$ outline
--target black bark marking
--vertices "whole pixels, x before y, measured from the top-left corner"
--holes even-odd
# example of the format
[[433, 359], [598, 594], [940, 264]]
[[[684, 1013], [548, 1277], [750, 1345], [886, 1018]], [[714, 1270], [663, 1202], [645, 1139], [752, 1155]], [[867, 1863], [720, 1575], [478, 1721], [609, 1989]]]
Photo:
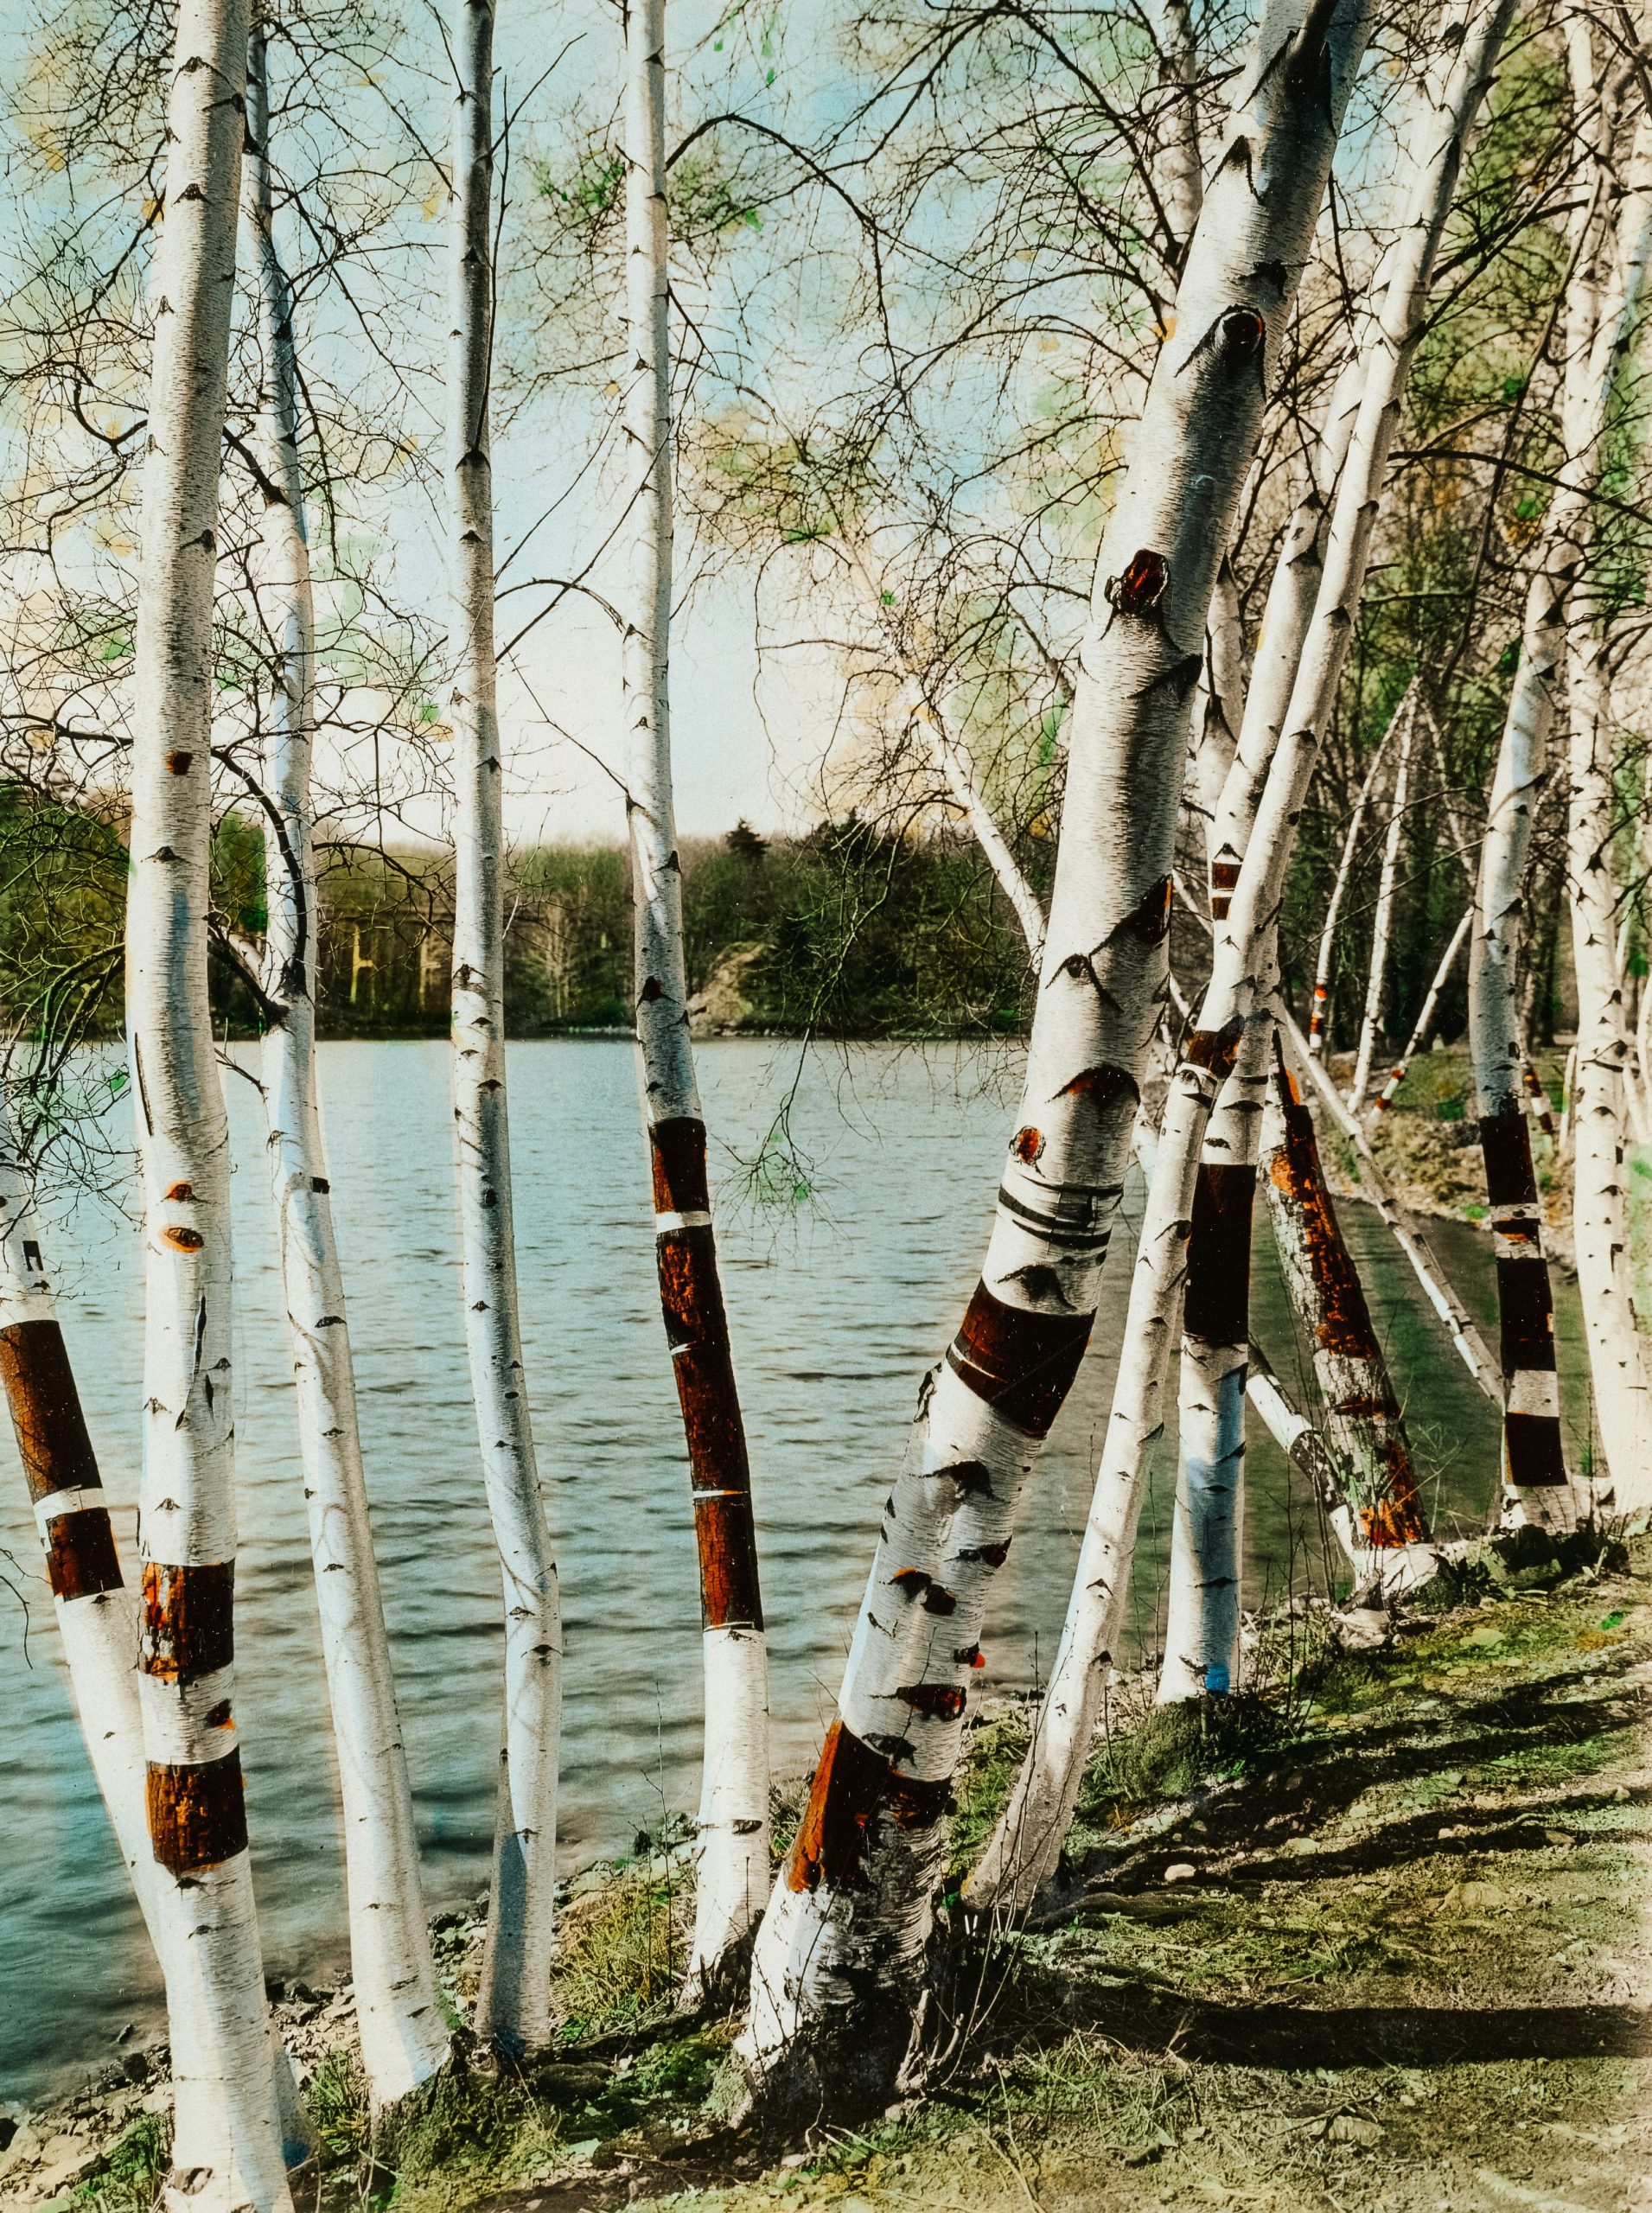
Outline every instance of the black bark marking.
[[1008, 1421], [1034, 1438], [1045, 1436], [1073, 1383], [1088, 1341], [1094, 1315], [1049, 1315], [1005, 1305], [981, 1281], [978, 1285], [958, 1336], [946, 1355], [947, 1363], [966, 1387]]

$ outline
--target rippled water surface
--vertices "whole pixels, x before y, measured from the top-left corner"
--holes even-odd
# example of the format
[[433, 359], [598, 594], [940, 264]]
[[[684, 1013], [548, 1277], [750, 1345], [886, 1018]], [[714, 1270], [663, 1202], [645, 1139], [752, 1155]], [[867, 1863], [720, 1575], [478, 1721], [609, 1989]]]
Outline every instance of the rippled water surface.
[[[737, 1363], [749, 1430], [773, 1661], [776, 1764], [806, 1768], [834, 1694], [877, 1522], [922, 1375], [954, 1328], [984, 1248], [1015, 1070], [969, 1050], [857, 1047], [799, 1063], [795, 1047], [740, 1040], [702, 1050], [707, 1119], [724, 1145], [719, 1217]], [[654, 1282], [650, 1215], [630, 1047], [593, 1039], [513, 1046], [510, 1058], [520, 1272], [528, 1380], [561, 1565], [567, 1638], [561, 1856], [568, 1865], [616, 1849], [696, 1797], [699, 1621], [685, 1462]], [[451, 1209], [444, 1046], [411, 1043], [324, 1046], [322, 1077], [377, 1532], [431, 1908], [469, 1897], [486, 1878], [497, 1725], [498, 1598], [462, 1354]], [[232, 1079], [238, 1282], [239, 1700], [258, 1885], [270, 1972], [322, 1974], [342, 1958], [342, 1912], [333, 1777], [256, 1093]], [[3, 1743], [6, 1848], [0, 1876], [0, 2095], [18, 2101], [109, 2054], [122, 2024], [155, 2018], [159, 1992], [74, 1725], [24, 1490], [7, 1432], [0, 1522], [29, 1609], [0, 1592], [10, 1687]], [[989, 1686], [1032, 1680], [1053, 1653], [1107, 1407], [1126, 1272], [1122, 1240], [1110, 1265], [1094, 1347], [1044, 1457], [986, 1628]], [[53, 1234], [64, 1324], [130, 1564], [141, 1361], [140, 1256], [131, 1228], [88, 1199]], [[1482, 1513], [1495, 1472], [1496, 1427], [1375, 1220], [1352, 1208], [1348, 1225], [1438, 1489], [1437, 1518]], [[1246, 1527], [1251, 1602], [1316, 1551], [1312, 1512], [1266, 1438], [1253, 1446]], [[1174, 1462], [1165, 1451], [1148, 1506], [1137, 1630], [1151, 1641]], [[1255, 1330], [1283, 1375], [1300, 1369], [1261, 1224]], [[743, 1173], [786, 1100], [802, 1168], [775, 1169], [759, 1206]], [[1466, 1298], [1489, 1313], [1489, 1260], [1476, 1232], [1445, 1228], [1439, 1240]]]

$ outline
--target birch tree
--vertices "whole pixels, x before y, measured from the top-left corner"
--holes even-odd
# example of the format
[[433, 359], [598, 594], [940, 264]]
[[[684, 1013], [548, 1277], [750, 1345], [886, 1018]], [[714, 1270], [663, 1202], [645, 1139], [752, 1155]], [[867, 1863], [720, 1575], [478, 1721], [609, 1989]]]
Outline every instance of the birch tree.
[[151, 282], [155, 318], [137, 615], [127, 985], [128, 1037], [143, 1181], [146, 1300], [139, 1683], [159, 1956], [166, 1981], [174, 2094], [173, 2163], [163, 2195], [176, 2213], [289, 2213], [233, 1696], [235, 1548], [228, 1138], [207, 992], [213, 581], [245, 113], [247, 24], [244, 0], [181, 0], [169, 99], [165, 200]]
[[[1630, 1055], [1621, 976], [1616, 957], [1617, 892], [1611, 856], [1615, 833], [1615, 730], [1605, 706], [1604, 628], [1588, 596], [1573, 590], [1587, 552], [1588, 499], [1598, 479], [1611, 402], [1641, 313], [1652, 211], [1652, 126], [1643, 115], [1636, 128], [1629, 180], [1614, 225], [1595, 218], [1569, 283], [1560, 422], [1565, 454], [1548, 523], [1555, 615], [1563, 617], [1569, 701], [1567, 880], [1579, 1012], [1579, 1042], [1572, 1119], [1577, 1260], [1599, 1439], [1617, 1510], [1635, 1511], [1652, 1501], [1652, 1355], [1633, 1311], [1623, 1164], [1626, 1111], [1623, 1075]], [[1579, 16], [1568, 30], [1574, 100], [1581, 123], [1595, 131], [1597, 164], [1610, 160], [1621, 79], [1613, 47]]]
[[76, 1712], [97, 1783], [137, 1898], [158, 1950], [155, 1865], [150, 1850], [137, 1673], [138, 1602], [124, 1584], [99, 1467], [86, 1423], [25, 1177], [17, 1159], [10, 1114], [0, 1104], [0, 1374], [42, 1547]]
[[628, 0], [626, 19], [626, 298], [628, 379], [624, 397], [624, 434], [628, 457], [628, 567], [622, 667], [627, 744], [627, 804], [635, 927], [635, 1017], [641, 1102], [651, 1158], [661, 1307], [685, 1425], [699, 1559], [705, 1675], [704, 1769], [698, 1820], [695, 1926], [685, 1997], [691, 2001], [719, 1987], [762, 1908], [769, 1879], [768, 1670], [747, 1450], [718, 1260], [710, 1198], [706, 1136], [689, 1036], [679, 865], [675, 837], [667, 682], [673, 564], [663, 0]]
[[437, 1999], [413, 1814], [369, 1519], [345, 1302], [318, 1100], [316, 1064], [316, 897], [311, 799], [314, 628], [298, 418], [298, 391], [291, 292], [276, 241], [265, 35], [255, 22], [248, 46], [245, 214], [256, 258], [262, 382], [258, 431], [262, 515], [256, 600], [274, 666], [265, 772], [275, 825], [265, 842], [267, 915], [263, 979], [272, 1019], [262, 1052], [267, 1136], [322, 1647], [340, 1778], [355, 2008], [364, 2066], [374, 2106], [391, 2104], [443, 2065], [450, 2043]]
[[1177, 320], [1151, 377], [1130, 469], [1103, 539], [1074, 709], [1062, 834], [1022, 1100], [983, 1273], [956, 1341], [923, 1383], [916, 1425], [889, 1502], [841, 1691], [795, 1843], [757, 1936], [749, 2018], [736, 2050], [752, 2098], [776, 2108], [877, 2093], [898, 2074], [911, 2046], [947, 1798], [991, 1579], [1009, 1553], [1021, 1489], [1082, 1358], [1135, 1119], [1141, 1070], [1157, 1014], [1188, 719], [1218, 560], [1256, 444], [1264, 397], [1294, 285], [1312, 236], [1343, 106], [1369, 25], [1362, 5], [1267, 10], [1181, 276]]
[[550, 1961], [553, 1940], [561, 1680], [560, 1601], [526, 1390], [516, 1276], [505, 1043], [502, 756], [496, 700], [490, 384], [494, 354], [493, 0], [455, 0], [450, 43], [456, 79], [450, 175], [447, 510], [454, 678], [452, 694], [456, 862], [450, 1069], [466, 1338], [484, 1478], [503, 1585], [505, 1706], [493, 1876], [475, 2018], [478, 2031], [511, 2054], [539, 2049], [551, 2035]]

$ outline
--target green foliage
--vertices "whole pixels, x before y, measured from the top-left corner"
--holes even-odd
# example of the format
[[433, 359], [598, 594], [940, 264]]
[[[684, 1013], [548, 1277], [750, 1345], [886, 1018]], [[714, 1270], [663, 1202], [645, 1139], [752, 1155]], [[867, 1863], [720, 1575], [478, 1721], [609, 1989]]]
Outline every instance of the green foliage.
[[554, 1991], [566, 2041], [636, 2028], [670, 2012], [687, 1955], [692, 1891], [686, 1867], [648, 1861], [620, 1867], [600, 1887], [571, 1903], [562, 1917]]
[[370, 2111], [367, 2084], [363, 2069], [353, 2052], [340, 2050], [325, 2054], [305, 2088], [303, 2103], [309, 2115], [327, 2149], [338, 2157], [357, 2154], [367, 2148], [370, 2133]]
[[74, 2190], [69, 2203], [85, 2213], [147, 2213], [157, 2201], [160, 2185], [170, 2161], [171, 2114], [145, 2113], [137, 2118], [108, 2150], [98, 2172]]

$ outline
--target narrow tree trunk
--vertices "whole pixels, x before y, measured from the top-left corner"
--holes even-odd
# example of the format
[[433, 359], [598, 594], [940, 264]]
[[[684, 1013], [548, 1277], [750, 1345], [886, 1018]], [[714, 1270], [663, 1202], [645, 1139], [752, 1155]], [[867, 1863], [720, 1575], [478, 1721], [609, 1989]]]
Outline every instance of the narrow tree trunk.
[[144, 490], [128, 916], [127, 1024], [144, 1186], [146, 1301], [140, 1693], [159, 1953], [166, 1979], [175, 2103], [173, 2165], [163, 2194], [176, 2213], [290, 2208], [268, 2030], [237, 1736], [232, 1713], [234, 1559], [232, 1283], [227, 1132], [207, 995], [214, 571], [242, 146], [247, 24], [244, 0], [182, 0], [169, 107], [166, 194], [151, 284], [156, 312]]
[[1399, 863], [1406, 822], [1411, 756], [1416, 721], [1418, 696], [1414, 689], [1402, 726], [1374, 919], [1370, 969], [1353, 1083], [1349, 1100], [1349, 1111], [1358, 1115], [1367, 1098], [1385, 998], [1386, 975]]
[[1563, 626], [1563, 595], [1540, 567], [1527, 595], [1520, 660], [1496, 760], [1477, 883], [1469, 982], [1470, 1032], [1490, 1220], [1496, 1242], [1504, 1396], [1503, 1464], [1505, 1511], [1508, 1518], [1564, 1527], [1577, 1518], [1565, 1460], [1549, 1275], [1544, 1253], [1529, 1128], [1522, 1103], [1524, 1056], [1520, 1047], [1516, 974], [1535, 800], [1547, 774], [1547, 747], [1554, 712], [1557, 657]]
[[1237, 587], [1229, 560], [1225, 555], [1218, 571], [1206, 632], [1202, 668], [1191, 718], [1187, 810], [1200, 822], [1209, 868], [1214, 854], [1217, 812], [1234, 761], [1245, 695], [1242, 627]]
[[1369, 20], [1363, 4], [1270, 7], [1181, 278], [1176, 328], [1158, 357], [1128, 475], [1104, 538], [1074, 714], [1062, 839], [1023, 1098], [983, 1276], [955, 1343], [925, 1383], [907, 1458], [892, 1492], [839, 1702], [794, 1846], [758, 1934], [748, 2021], [737, 2049], [752, 2089], [771, 2106], [818, 2108], [821, 2097], [879, 2095], [909, 2051], [950, 1788], [991, 1578], [1008, 1553], [1022, 1486], [1078, 1368], [1093, 1321], [1099, 1272], [1127, 1161], [1144, 1058], [1157, 1013], [1189, 711], [1217, 563], [1254, 445], [1271, 363], [1317, 214], [1338, 122]]
[[1331, 968], [1337, 926], [1374, 788], [1394, 724], [1391, 721], [1374, 752], [1361, 786], [1349, 824], [1327, 909], [1318, 949], [1308, 1032], [1309, 1050], [1317, 1057], [1324, 1048]]
[[630, 565], [623, 670], [628, 749], [628, 803], [635, 926], [635, 1014], [642, 1106], [651, 1150], [660, 1298], [686, 1429], [699, 1555], [705, 1676], [705, 1758], [699, 1819], [695, 1928], [685, 2000], [718, 1988], [762, 1906], [770, 1878], [767, 1662], [746, 1441], [736, 1382], [710, 1205], [706, 1138], [688, 1032], [680, 871], [675, 840], [667, 686], [672, 567], [670, 388], [667, 309], [663, 0], [628, 0], [626, 144], [628, 332], [633, 372], [624, 408], [634, 488], [628, 520]]
[[1249, 1336], [1250, 1252], [1260, 1119], [1272, 1025], [1266, 1018], [1247, 1024], [1219, 1100], [1206, 1128], [1190, 1222], [1178, 1391], [1178, 1470], [1171, 1536], [1167, 1616], [1158, 1695], [1160, 1703], [1228, 1693], [1236, 1687], [1241, 1604], [1246, 1387]]
[[[1587, 495], [1602, 468], [1611, 402], [1635, 328], [1644, 280], [1652, 198], [1647, 188], [1652, 142], [1644, 117], [1637, 130], [1630, 175], [1614, 239], [1604, 220], [1593, 222], [1568, 284], [1567, 357], [1561, 410], [1565, 456], [1547, 526], [1557, 609], [1564, 611], [1570, 715], [1567, 875], [1579, 1024], [1571, 1126], [1574, 1151], [1574, 1211], [1578, 1278], [1590, 1355], [1598, 1433], [1611, 1489], [1602, 1492], [1618, 1513], [1638, 1512], [1652, 1502], [1652, 1350], [1633, 1311], [1623, 1157], [1628, 1035], [1616, 950], [1617, 890], [1611, 857], [1616, 831], [1614, 730], [1604, 711], [1604, 641], [1593, 605], [1568, 605], [1586, 552]], [[1585, 18], [1569, 26], [1574, 97], [1583, 115], [1605, 109], [1596, 75], [1616, 63]], [[1612, 149], [1610, 114], [1597, 124], [1596, 160], [1604, 188]]]
[[549, 1976], [553, 1934], [561, 1676], [560, 1603], [526, 1395], [516, 1279], [505, 1044], [502, 762], [496, 702], [490, 408], [493, 331], [493, 0], [456, 0], [450, 41], [457, 73], [450, 178], [448, 489], [455, 680], [451, 703], [456, 796], [451, 1078], [466, 1336], [487, 1496], [501, 1568], [505, 1629], [505, 1706], [493, 1881], [475, 2018], [478, 2031], [511, 2054], [539, 2048], [552, 2033]]
[[1390, 1110], [1394, 1095], [1405, 1080], [1410, 1064], [1425, 1048], [1432, 1034], [1442, 995], [1469, 936], [1475, 910], [1471, 905], [1460, 919], [1438, 966], [1405, 1051], [1391, 1069], [1381, 1091], [1371, 1103], [1370, 1113], [1374, 1116]]
[[1262, 1140], [1262, 1167], [1283, 1267], [1294, 1284], [1299, 1307], [1315, 1317], [1312, 1353], [1316, 1378], [1324, 1402], [1329, 1445], [1351, 1510], [1357, 1564], [1386, 1591], [1426, 1579], [1435, 1567], [1403, 1418], [1356, 1269], [1346, 1246], [1322, 1171], [1313, 1122], [1279, 1055], [1272, 1074]]
[[316, 893], [309, 775], [313, 720], [311, 591], [298, 449], [297, 392], [290, 295], [274, 239], [265, 36], [255, 26], [249, 43], [245, 212], [258, 257], [263, 381], [259, 444], [265, 500], [257, 602], [277, 667], [265, 756], [269, 791], [282, 828], [266, 840], [265, 990], [284, 1012], [265, 1039], [263, 1062], [268, 1138], [317, 1600], [340, 1779], [355, 2008], [369, 2091], [375, 2108], [395, 2101], [443, 2065], [450, 2042], [437, 2000], [412, 1808], [368, 1514], [349, 1340], [316, 1091], [315, 1060]]

